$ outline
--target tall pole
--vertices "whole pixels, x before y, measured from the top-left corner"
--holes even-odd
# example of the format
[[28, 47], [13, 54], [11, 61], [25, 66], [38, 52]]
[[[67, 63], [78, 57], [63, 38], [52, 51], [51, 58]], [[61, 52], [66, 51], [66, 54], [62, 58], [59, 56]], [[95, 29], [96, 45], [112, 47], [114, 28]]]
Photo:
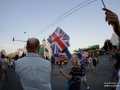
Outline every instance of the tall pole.
[[106, 40], [107, 39], [108, 51], [109, 51], [108, 39], [107, 38], [105, 33]]
[[28, 32], [24, 32], [27, 36], [29, 40], [29, 37], [27, 33]]

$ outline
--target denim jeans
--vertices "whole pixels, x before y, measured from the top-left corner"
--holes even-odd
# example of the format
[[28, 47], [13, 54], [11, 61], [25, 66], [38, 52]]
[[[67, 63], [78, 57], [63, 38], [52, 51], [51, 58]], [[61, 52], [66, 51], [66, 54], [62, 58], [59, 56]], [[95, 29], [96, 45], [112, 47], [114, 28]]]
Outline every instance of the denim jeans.
[[82, 90], [80, 88], [81, 82], [77, 83], [74, 83], [70, 86], [69, 90]]

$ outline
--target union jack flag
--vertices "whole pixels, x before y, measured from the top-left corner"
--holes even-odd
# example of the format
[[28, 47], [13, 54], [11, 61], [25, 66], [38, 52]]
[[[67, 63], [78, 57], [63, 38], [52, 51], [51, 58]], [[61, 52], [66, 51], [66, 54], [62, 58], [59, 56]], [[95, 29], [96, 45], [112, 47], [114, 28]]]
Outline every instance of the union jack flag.
[[64, 50], [68, 47], [69, 43], [69, 39], [71, 39], [69, 37], [62, 29], [58, 27], [52, 34], [52, 35], [49, 36], [47, 40], [49, 40], [47, 41], [51, 44], [51, 48], [54, 54], [56, 54]]

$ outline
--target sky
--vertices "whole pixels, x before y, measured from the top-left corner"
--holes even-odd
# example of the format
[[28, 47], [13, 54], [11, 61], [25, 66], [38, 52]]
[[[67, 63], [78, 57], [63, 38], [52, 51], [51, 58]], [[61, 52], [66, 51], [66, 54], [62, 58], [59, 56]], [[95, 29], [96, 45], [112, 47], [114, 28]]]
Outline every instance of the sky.
[[[55, 30], [58, 26], [59, 27], [66, 33], [69, 35], [70, 39], [70, 43], [71, 47], [69, 48], [71, 52], [72, 51], [79, 48], [86, 48], [86, 47], [98, 44], [102, 47], [107, 36], [108, 40], [109, 39], [111, 38], [113, 31], [112, 27], [105, 22], [105, 13], [106, 12], [102, 11], [103, 5], [101, 1], [102, 0], [98, 0], [76, 11], [60, 21], [49, 28], [48, 29], [44, 29], [45, 27], [62, 15], [74, 7], [87, 0], [0, 0], [0, 52], [3, 48], [7, 53], [8, 54], [17, 51], [18, 48], [22, 48], [24, 47], [26, 43], [24, 42], [14, 41], [13, 43], [12, 39], [14, 36], [15, 40], [21, 40], [26, 41], [28, 38], [35, 37], [39, 39], [41, 43], [44, 38], [47, 39], [50, 33], [51, 35]], [[116, 13], [120, 19], [120, 0], [104, 0], [105, 6], [109, 9]], [[90, 1], [78, 7], [79, 8], [93, 0], [88, 0]], [[43, 32], [38, 34], [39, 31], [44, 30], [42, 29], [47, 30]], [[26, 32], [27, 34], [23, 33]], [[106, 38], [105, 35], [105, 33], [106, 34]], [[78, 8], [74, 9], [75, 10]], [[59, 20], [62, 18], [58, 19]]]

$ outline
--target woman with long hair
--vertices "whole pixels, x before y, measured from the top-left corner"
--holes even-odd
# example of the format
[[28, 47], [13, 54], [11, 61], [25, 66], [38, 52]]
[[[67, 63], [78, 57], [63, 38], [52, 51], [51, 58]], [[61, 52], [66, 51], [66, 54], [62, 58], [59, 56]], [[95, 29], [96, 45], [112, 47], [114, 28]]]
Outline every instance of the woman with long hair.
[[5, 57], [3, 53], [2, 56], [0, 60], [2, 72], [2, 75], [5, 82], [6, 82], [7, 79], [8, 81], [7, 71], [8, 67], [7, 63], [7, 59]]
[[80, 62], [77, 56], [75, 55], [73, 56], [72, 56], [71, 60], [70, 58], [71, 63], [73, 66], [70, 72], [69, 71], [69, 75], [68, 75], [65, 73], [60, 69], [60, 73], [62, 73], [68, 80], [68, 82], [70, 86], [68, 89], [69, 90], [80, 90], [81, 78], [81, 73], [80, 66]]

